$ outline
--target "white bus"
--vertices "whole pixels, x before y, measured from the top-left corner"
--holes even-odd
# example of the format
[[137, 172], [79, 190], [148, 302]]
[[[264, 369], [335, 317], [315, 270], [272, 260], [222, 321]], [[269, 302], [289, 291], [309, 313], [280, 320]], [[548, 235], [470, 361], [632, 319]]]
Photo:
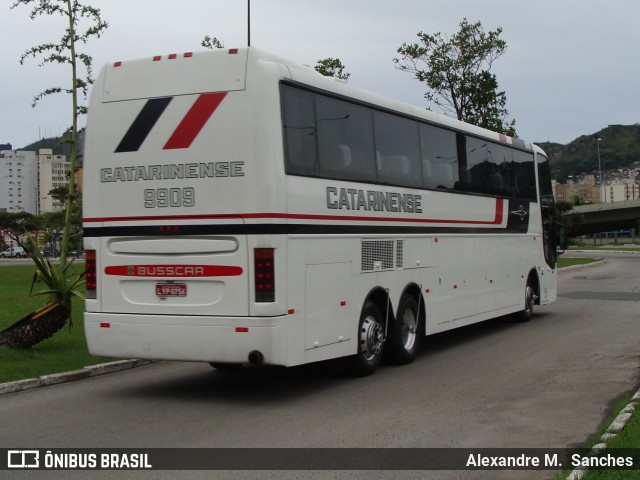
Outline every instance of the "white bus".
[[414, 360], [424, 336], [512, 313], [529, 319], [534, 305], [555, 301], [557, 280], [553, 201], [548, 160], [539, 147], [354, 88], [252, 47], [248, 48], [166, 55], [106, 65], [97, 79], [90, 100], [84, 161], [83, 224], [88, 276], [85, 324], [88, 347], [95, 356], [202, 361], [221, 368], [248, 363], [290, 366], [343, 357], [355, 374], [373, 374], [382, 359], [404, 364]]

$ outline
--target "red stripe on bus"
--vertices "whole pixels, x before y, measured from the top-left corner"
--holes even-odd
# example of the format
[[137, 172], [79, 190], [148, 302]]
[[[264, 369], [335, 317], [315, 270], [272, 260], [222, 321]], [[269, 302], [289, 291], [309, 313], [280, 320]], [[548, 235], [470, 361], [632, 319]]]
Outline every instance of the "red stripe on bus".
[[387, 217], [358, 216], [348, 215], [343, 216], [335, 215], [272, 213], [249, 213], [197, 215], [151, 216], [105, 217], [91, 217], [82, 219], [84, 223], [119, 222], [148, 221], [202, 220], [278, 219], [293, 220], [311, 220], [373, 222], [416, 223], [451, 224], [490, 225], [502, 225], [504, 217], [504, 199], [496, 199], [494, 218], [490, 220], [431, 219], [421, 218]]
[[112, 276], [145, 277], [159, 278], [176, 277], [182, 278], [211, 277], [238, 276], [242, 275], [243, 271], [242, 267], [232, 266], [206, 265], [131, 265], [109, 266], [105, 267], [105, 274]]
[[213, 93], [201, 94], [184, 117], [163, 148], [164, 149], [180, 149], [189, 148], [191, 144], [225, 97], [227, 92]]

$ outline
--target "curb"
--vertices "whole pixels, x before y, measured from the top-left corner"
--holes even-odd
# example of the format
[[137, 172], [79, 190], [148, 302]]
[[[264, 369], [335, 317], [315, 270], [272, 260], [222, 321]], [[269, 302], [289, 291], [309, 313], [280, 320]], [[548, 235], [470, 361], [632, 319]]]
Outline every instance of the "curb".
[[55, 374], [44, 375], [40, 377], [10, 382], [0, 384], [0, 395], [19, 392], [30, 389], [70, 382], [111, 373], [114, 373], [131, 369], [153, 363], [149, 360], [124, 360], [87, 366], [81, 369], [73, 371]]
[[596, 253], [618, 253], [629, 254], [633, 255], [636, 254], [640, 254], [640, 251], [629, 251], [612, 249], [610, 250], [582, 250], [578, 249], [572, 250], [574, 249], [570, 250], [565, 250], [563, 254], [578, 253], [589, 253], [587, 254]]
[[[627, 405], [612, 422], [604, 434], [600, 437], [600, 442], [591, 448], [591, 454], [595, 455], [601, 452], [607, 448], [607, 442], [616, 437], [623, 429], [627, 423], [632, 417], [636, 407], [640, 407], [640, 389], [633, 396]], [[588, 471], [588, 467], [577, 467], [567, 476], [566, 480], [581, 480]]]

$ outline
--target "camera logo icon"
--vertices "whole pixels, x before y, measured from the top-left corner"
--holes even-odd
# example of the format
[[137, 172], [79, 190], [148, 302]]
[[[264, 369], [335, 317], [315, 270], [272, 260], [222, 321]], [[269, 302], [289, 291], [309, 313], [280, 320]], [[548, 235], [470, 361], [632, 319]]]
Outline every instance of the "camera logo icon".
[[40, 452], [37, 450], [8, 450], [8, 468], [39, 468], [39, 460]]

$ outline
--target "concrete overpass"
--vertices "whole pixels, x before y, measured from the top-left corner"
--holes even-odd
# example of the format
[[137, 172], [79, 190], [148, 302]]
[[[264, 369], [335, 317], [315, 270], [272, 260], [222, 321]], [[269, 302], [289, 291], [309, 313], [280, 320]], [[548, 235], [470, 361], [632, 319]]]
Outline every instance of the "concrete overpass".
[[625, 201], [593, 204], [574, 207], [572, 211], [583, 214], [583, 223], [576, 235], [585, 235], [608, 231], [612, 231], [626, 229], [636, 229], [638, 232], [640, 217], [640, 199]]

